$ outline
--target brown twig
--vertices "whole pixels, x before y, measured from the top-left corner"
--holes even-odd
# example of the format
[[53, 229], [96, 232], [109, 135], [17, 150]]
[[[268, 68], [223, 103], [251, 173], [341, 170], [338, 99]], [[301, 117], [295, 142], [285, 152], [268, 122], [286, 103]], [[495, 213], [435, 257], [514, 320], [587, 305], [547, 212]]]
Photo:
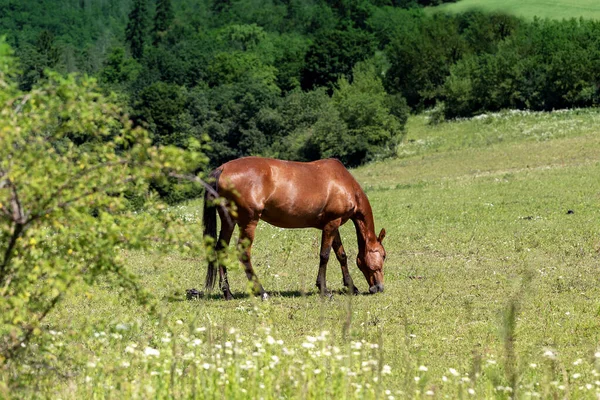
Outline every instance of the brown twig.
[[[218, 192], [213, 189], [207, 182], [196, 176], [192, 175], [179, 174], [172, 172], [167, 175], [178, 179], [182, 179], [194, 182], [199, 183], [215, 198], [220, 198]], [[217, 204], [222, 211], [229, 224], [232, 224], [233, 222], [231, 219], [229, 209], [224, 205], [220, 203]]]
[[10, 179], [5, 179], [1, 184], [0, 188], [8, 188], [11, 190], [10, 211], [4, 211], [4, 214], [8, 216], [14, 225], [14, 228], [4, 255], [2, 263], [0, 266], [0, 283], [4, 282], [9, 262], [12, 256], [13, 250], [16, 245], [18, 239], [24, 230], [28, 222], [26, 214], [22, 207], [16, 187], [13, 184]]

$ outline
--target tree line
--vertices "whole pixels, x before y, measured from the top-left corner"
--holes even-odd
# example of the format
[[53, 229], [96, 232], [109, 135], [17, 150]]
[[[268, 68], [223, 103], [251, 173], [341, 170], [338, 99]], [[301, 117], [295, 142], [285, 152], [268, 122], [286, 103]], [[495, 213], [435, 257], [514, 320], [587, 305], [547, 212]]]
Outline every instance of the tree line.
[[454, 15], [435, 14], [422, 7], [437, 4], [442, 0], [73, 0], [37, 0], [37, 8], [12, 0], [0, 6], [0, 32], [5, 33], [21, 62], [19, 84], [24, 91], [43, 78], [47, 68], [63, 72], [83, 72], [96, 77], [104, 90], [118, 93], [122, 106], [134, 117], [135, 123], [148, 127], [156, 144], [171, 144], [185, 148], [191, 139], [209, 142], [211, 166], [249, 153], [298, 160], [337, 157], [350, 167], [393, 154], [395, 145], [402, 138], [407, 114], [434, 107], [443, 118], [466, 117], [505, 108], [548, 110], [559, 108], [595, 106], [599, 103], [600, 61], [600, 22], [589, 20], [524, 20], [504, 14], [473, 12]]

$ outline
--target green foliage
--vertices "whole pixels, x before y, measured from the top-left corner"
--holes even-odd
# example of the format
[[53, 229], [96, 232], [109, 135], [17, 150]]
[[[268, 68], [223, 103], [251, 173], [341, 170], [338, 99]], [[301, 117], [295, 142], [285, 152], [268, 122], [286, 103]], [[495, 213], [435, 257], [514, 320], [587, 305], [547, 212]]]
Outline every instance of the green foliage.
[[412, 8], [409, 10], [391, 7], [381, 7], [374, 11], [368, 22], [369, 28], [374, 34], [380, 47], [384, 48], [395, 38], [409, 36], [418, 34], [418, 28], [425, 16], [424, 12], [418, 8]]
[[401, 137], [403, 126], [398, 118], [391, 113], [390, 106], [391, 102], [373, 65], [369, 63], [357, 64], [353, 72], [354, 80], [350, 84], [344, 77], [339, 80], [332, 97], [332, 104], [336, 112], [326, 119], [321, 119], [315, 126], [315, 131], [311, 141], [319, 150], [320, 158], [331, 157], [339, 158], [345, 165], [355, 166], [378, 157], [389, 155], [395, 153], [395, 146]]
[[[200, 153], [184, 152], [175, 148], [153, 147], [145, 129], [133, 128], [131, 123], [112, 100], [101, 95], [93, 79], [48, 73], [48, 80], [28, 93], [18, 91], [14, 78], [14, 62], [4, 41], [0, 41], [0, 91], [0, 307], [0, 370], [16, 362], [32, 341], [43, 344], [49, 330], [43, 320], [74, 287], [82, 288], [103, 281], [120, 288], [131, 297], [143, 303], [148, 300], [148, 295], [125, 266], [121, 251], [127, 249], [172, 248], [180, 243], [169, 216], [160, 214], [161, 206], [148, 196], [148, 213], [154, 218], [138, 218], [131, 210], [127, 198], [133, 195], [147, 197], [149, 180], [161, 177], [165, 173], [186, 173], [190, 166], [207, 161]], [[33, 352], [32, 356], [42, 359], [45, 355]], [[159, 241], [150, 245], [152, 236]]]
[[316, 39], [307, 52], [301, 79], [303, 89], [310, 89], [321, 86], [331, 87], [342, 76], [351, 80], [352, 67], [358, 62], [371, 57], [374, 53], [376, 47], [375, 38], [368, 32], [350, 27], [343, 30], [338, 29], [322, 33]]
[[313, 146], [310, 140], [315, 130], [315, 125], [320, 121], [325, 121], [339, 118], [331, 103], [331, 99], [324, 88], [306, 92], [299, 89], [291, 91], [272, 108], [262, 109], [257, 118], [257, 128], [266, 133], [271, 141], [270, 147], [259, 154], [283, 159], [307, 161], [318, 159], [320, 155], [319, 150]]
[[283, 93], [288, 92], [296, 88], [300, 87], [302, 70], [304, 66], [304, 59], [310, 45], [309, 40], [304, 36], [297, 34], [283, 34], [281, 35], [271, 35], [268, 39], [271, 45], [268, 52], [264, 57], [272, 60], [270, 64], [276, 66], [276, 83]]
[[34, 46], [27, 46], [25, 52], [21, 59], [23, 72], [20, 81], [20, 87], [24, 90], [30, 90], [34, 83], [45, 77], [45, 70], [55, 68], [59, 62], [60, 51], [56, 43], [54, 35], [50, 31], [42, 30], [39, 35]]
[[222, 38], [230, 42], [234, 46], [243, 51], [251, 50], [257, 47], [266, 37], [264, 29], [255, 24], [247, 25], [239, 25], [235, 24], [233, 25], [229, 25], [223, 29]]
[[[391, 64], [389, 71], [386, 77], [386, 86], [393, 92], [399, 92], [406, 98], [410, 106], [420, 108], [433, 105], [439, 96], [439, 90], [449, 72], [451, 66], [461, 58], [465, 51], [465, 44], [460, 35], [456, 18], [435, 14], [433, 17], [421, 18], [418, 24], [411, 23], [412, 30], [404, 30], [392, 39], [386, 51]], [[413, 15], [407, 13], [403, 16], [413, 22]]]
[[137, 117], [145, 121], [149, 124], [149, 129], [153, 134], [154, 143], [177, 145], [181, 147], [185, 147], [185, 137], [180, 137], [180, 135], [186, 133], [178, 131], [176, 126], [179, 115], [185, 111], [186, 99], [186, 94], [184, 89], [177, 85], [167, 83], [159, 81], [142, 90], [139, 95], [139, 99], [135, 106], [138, 113]]
[[155, 46], [159, 44], [169, 28], [171, 27], [171, 24], [174, 18], [174, 14], [171, 2], [171, 0], [157, 0], [156, 5], [156, 9], [154, 19], [154, 24], [152, 28], [153, 42]]
[[121, 47], [115, 47], [109, 53], [99, 74], [99, 78], [101, 82], [109, 86], [118, 87], [129, 84], [135, 80], [140, 72], [141, 66], [132, 58], [127, 58], [124, 49]]
[[328, 0], [327, 3], [338, 15], [340, 20], [340, 26], [344, 26], [353, 27], [361, 30], [366, 28], [366, 23], [373, 11], [374, 7], [369, 0]]
[[232, 84], [247, 80], [257, 81], [269, 88], [274, 94], [279, 90], [276, 84], [276, 69], [272, 66], [265, 65], [256, 54], [244, 52], [224, 52], [216, 54], [208, 67], [207, 74], [207, 81], [209, 85], [216, 86], [220, 84]]
[[146, 43], [146, 39], [148, 26], [148, 21], [147, 0], [133, 0], [132, 7], [128, 17], [129, 18], [125, 33], [125, 40], [128, 45], [133, 57], [138, 60], [142, 58], [144, 54], [144, 47]]
[[[365, 162], [389, 151], [397, 140], [384, 137], [399, 137], [390, 121], [405, 122], [408, 107], [414, 112], [435, 106], [435, 115], [451, 118], [507, 108], [549, 109], [597, 105], [598, 56], [596, 50], [600, 34], [594, 22], [524, 21], [506, 14], [471, 11], [460, 14], [435, 14], [427, 7], [444, 2], [436, 0], [158, 0], [150, 6], [148, 0], [74, 0], [67, 2], [32, 0], [38, 7], [28, 8], [19, 3], [0, 4], [0, 30], [5, 30], [21, 61], [20, 86], [26, 90], [45, 77], [46, 69], [84, 72], [97, 77], [106, 91], [116, 90], [121, 103], [135, 115], [135, 123], [150, 128], [155, 143], [170, 143], [185, 148], [191, 141], [212, 138], [211, 167], [235, 157], [254, 154], [305, 160], [337, 154], [353, 163]], [[369, 103], [350, 90], [357, 64], [371, 59], [378, 79], [383, 80], [386, 100]], [[309, 102], [318, 98], [320, 110], [295, 111], [300, 116], [318, 116], [311, 122], [301, 122], [287, 111], [302, 96]], [[349, 98], [333, 95], [339, 80]], [[360, 102], [372, 112], [372, 121], [361, 113]], [[168, 196], [170, 184], [156, 187], [162, 195]], [[383, 98], [368, 91], [363, 97]], [[316, 93], [299, 95], [297, 88]], [[321, 97], [325, 88], [328, 99]]]
[[512, 36], [501, 44], [494, 55], [486, 54], [464, 58], [453, 67], [444, 87], [446, 102], [445, 113], [448, 118], [473, 115], [488, 110], [499, 110], [505, 108], [512, 108], [540, 110], [549, 110], [562, 108], [591, 106], [599, 104], [599, 95], [596, 81], [600, 72], [599, 61], [600, 24], [592, 21], [537, 21], [522, 27]]
[[485, 13], [477, 11], [471, 11], [456, 16], [459, 26], [459, 30], [466, 43], [466, 45], [470, 51], [478, 54], [487, 53], [491, 54], [496, 52], [500, 42], [512, 35], [518, 29], [521, 24], [521, 20], [516, 17], [500, 13]]

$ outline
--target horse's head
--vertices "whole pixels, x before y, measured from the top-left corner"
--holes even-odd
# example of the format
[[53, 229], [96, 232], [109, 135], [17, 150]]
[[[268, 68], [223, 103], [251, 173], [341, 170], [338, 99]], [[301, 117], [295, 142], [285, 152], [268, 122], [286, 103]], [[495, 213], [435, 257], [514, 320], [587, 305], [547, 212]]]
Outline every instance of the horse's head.
[[382, 242], [386, 234], [385, 229], [382, 229], [376, 241], [371, 243], [367, 243], [363, 252], [359, 252], [357, 259], [357, 266], [363, 273], [368, 283], [370, 293], [384, 292], [384, 285], [383, 266], [386, 256], [386, 252], [382, 244]]

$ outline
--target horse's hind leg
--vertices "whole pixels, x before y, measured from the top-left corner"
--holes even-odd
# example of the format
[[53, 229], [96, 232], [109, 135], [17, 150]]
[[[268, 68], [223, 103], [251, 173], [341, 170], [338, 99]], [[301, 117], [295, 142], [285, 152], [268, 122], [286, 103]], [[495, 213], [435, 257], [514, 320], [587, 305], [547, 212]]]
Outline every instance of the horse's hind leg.
[[319, 288], [321, 295], [327, 295], [329, 292], [326, 286], [326, 270], [332, 246], [335, 238], [335, 234], [339, 225], [339, 221], [336, 220], [331, 222], [324, 227], [322, 233], [319, 270], [317, 278], [316, 285]]
[[343, 283], [346, 288], [347, 286], [348, 293], [355, 294], [359, 293], [358, 289], [354, 286], [353, 281], [349, 273], [347, 262], [347, 256], [343, 247], [340, 234], [338, 229], [337, 229], [332, 243], [334, 251], [339, 262], [340, 263], [343, 277]]
[[[217, 253], [224, 248], [228, 247], [235, 227], [235, 222], [228, 218], [224, 218], [221, 215], [221, 220], [222, 222], [218, 242], [216, 247]], [[225, 265], [221, 262], [219, 262], [219, 284], [222, 291], [226, 300], [232, 300], [233, 298], [230, 290], [229, 283], [227, 277], [227, 269]]]
[[252, 220], [245, 224], [239, 223], [240, 229], [240, 235], [238, 245], [241, 251], [240, 260], [244, 266], [246, 275], [249, 281], [253, 283], [253, 290], [255, 294], [260, 294], [263, 299], [266, 299], [268, 296], [258, 279], [253, 269], [251, 262], [251, 249], [255, 234], [255, 230], [259, 220]]

